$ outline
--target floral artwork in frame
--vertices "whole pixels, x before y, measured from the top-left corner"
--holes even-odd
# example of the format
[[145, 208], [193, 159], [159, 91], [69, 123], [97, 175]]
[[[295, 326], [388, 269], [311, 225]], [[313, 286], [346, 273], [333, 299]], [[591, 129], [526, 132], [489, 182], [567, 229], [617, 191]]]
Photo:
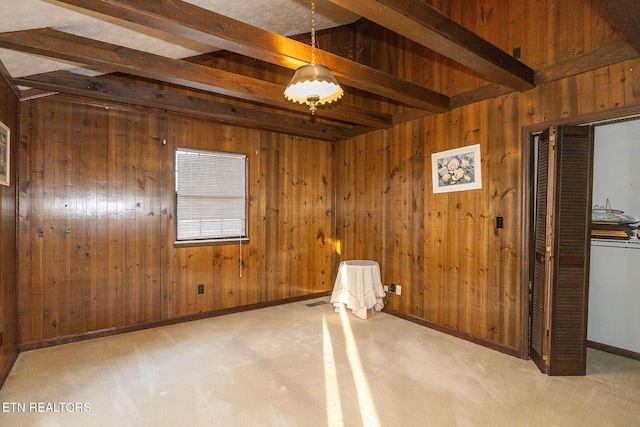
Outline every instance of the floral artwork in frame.
[[482, 188], [480, 144], [468, 146], [432, 154], [432, 163], [433, 193], [439, 193], [469, 190]]
[[0, 122], [0, 185], [10, 186], [10, 130], [4, 123]]

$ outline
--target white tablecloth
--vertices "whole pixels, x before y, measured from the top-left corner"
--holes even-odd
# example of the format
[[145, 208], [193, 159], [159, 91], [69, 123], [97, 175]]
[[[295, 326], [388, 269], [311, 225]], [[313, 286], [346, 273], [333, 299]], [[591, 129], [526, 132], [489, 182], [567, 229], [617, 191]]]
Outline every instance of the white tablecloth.
[[335, 282], [333, 292], [330, 301], [337, 308], [342, 304], [346, 304], [347, 308], [352, 310], [355, 315], [363, 319], [367, 319], [367, 310], [372, 308], [378, 311], [383, 310], [385, 293], [382, 284], [379, 264], [375, 261], [361, 260], [341, 261]]

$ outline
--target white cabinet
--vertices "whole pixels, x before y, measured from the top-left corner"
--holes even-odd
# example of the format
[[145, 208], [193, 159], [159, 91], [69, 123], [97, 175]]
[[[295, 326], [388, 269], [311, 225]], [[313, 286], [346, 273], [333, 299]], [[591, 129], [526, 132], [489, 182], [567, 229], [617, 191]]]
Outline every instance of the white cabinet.
[[592, 240], [589, 294], [588, 329], [588, 340], [622, 349], [640, 353], [640, 241], [636, 240], [627, 242], [605, 241]]

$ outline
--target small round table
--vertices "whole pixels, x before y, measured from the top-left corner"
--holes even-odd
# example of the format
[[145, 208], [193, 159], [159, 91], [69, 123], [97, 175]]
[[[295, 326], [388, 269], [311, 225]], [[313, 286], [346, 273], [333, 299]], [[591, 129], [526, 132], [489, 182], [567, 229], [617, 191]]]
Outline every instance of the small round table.
[[369, 260], [348, 260], [340, 263], [332, 295], [330, 301], [337, 309], [341, 304], [345, 304], [359, 318], [366, 319], [368, 309], [379, 311], [383, 308], [385, 295], [381, 280], [380, 268], [378, 262]]

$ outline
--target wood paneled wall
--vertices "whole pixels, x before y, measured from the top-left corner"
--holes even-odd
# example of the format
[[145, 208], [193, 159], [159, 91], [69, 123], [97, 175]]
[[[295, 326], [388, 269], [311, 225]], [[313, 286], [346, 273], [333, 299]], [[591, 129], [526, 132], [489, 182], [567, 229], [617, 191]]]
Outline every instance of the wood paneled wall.
[[0, 387], [8, 374], [17, 354], [18, 337], [17, 332], [17, 302], [16, 237], [17, 233], [16, 220], [17, 156], [18, 136], [18, 100], [16, 95], [11, 89], [4, 76], [4, 66], [0, 71], [0, 99], [4, 100], [0, 104], [0, 121], [10, 128], [10, 186], [0, 186], [0, 331], [2, 335], [2, 344], [0, 348]]
[[[388, 308], [399, 314], [442, 328], [526, 358], [527, 283], [523, 283], [527, 179], [521, 128], [568, 120], [600, 111], [613, 116], [616, 109], [640, 106], [640, 62], [634, 60], [548, 83], [523, 93], [514, 93], [335, 144], [234, 127], [154, 111], [93, 106], [66, 97], [44, 98], [22, 103], [20, 134], [19, 298], [20, 340], [27, 343], [121, 326], [177, 318], [203, 312], [330, 291], [337, 263], [342, 259], [365, 258], [380, 260], [384, 283], [402, 284], [402, 295], [388, 298]], [[509, 53], [519, 46], [522, 61], [536, 70], [571, 58], [575, 55], [608, 46], [622, 38], [610, 25], [596, 1], [560, 2], [553, 0], [498, 1], [433, 1], [433, 5]], [[179, 146], [246, 153], [250, 160], [250, 242], [242, 248], [242, 261], [238, 245], [174, 247], [173, 150]], [[361, 20], [346, 44], [338, 37], [324, 37], [322, 49], [347, 52], [362, 62], [452, 96], [488, 84], [486, 79], [409, 41]], [[441, 194], [432, 194], [431, 156], [434, 152], [480, 143], [484, 184], [481, 190]], [[357, 92], [348, 95], [356, 102], [381, 103], [390, 112], [405, 107], [381, 100], [361, 100]], [[504, 216], [505, 229], [495, 229], [495, 216]], [[205, 295], [196, 295], [196, 285], [205, 284]], [[274, 71], [273, 80], [286, 78]]]
[[[177, 318], [187, 315], [330, 291], [334, 263], [333, 208], [334, 181], [332, 175], [334, 155], [332, 143], [305, 140], [154, 112], [92, 106], [70, 98], [52, 96], [22, 103], [20, 192], [19, 255], [21, 342], [27, 343], [110, 328]], [[175, 246], [174, 148], [181, 147], [237, 152], [249, 156], [250, 196], [250, 242], [242, 246], [242, 260], [239, 245]], [[203, 295], [196, 294], [199, 283], [206, 287]]]
[[[609, 45], [624, 38], [611, 24], [597, 0], [560, 1], [552, 0], [525, 0], [514, 2], [499, 0], [433, 0], [428, 2], [448, 16], [509, 54], [513, 54], [515, 48], [519, 48], [521, 61], [535, 70], [573, 58], [577, 55], [589, 52]], [[491, 79], [487, 76], [482, 76], [453, 61], [367, 21], [359, 21], [355, 26], [357, 33], [355, 50], [357, 60], [380, 70], [391, 73], [449, 96], [453, 96], [487, 85]]]
[[[572, 120], [605, 111], [612, 118], [617, 110], [640, 107], [640, 61], [634, 60], [545, 84], [524, 93], [515, 93], [381, 131], [338, 144], [338, 178], [340, 190], [337, 200], [338, 237], [342, 248], [341, 259], [368, 258], [380, 261], [383, 281], [402, 285], [402, 296], [389, 295], [387, 308], [401, 315], [459, 334], [522, 357], [527, 357], [526, 327], [528, 283], [522, 277], [524, 260], [522, 249], [528, 237], [525, 232], [528, 171], [522, 127]], [[563, 2], [530, 0], [521, 2], [486, 1], [478, 2], [433, 2], [435, 6], [510, 53], [512, 47], [521, 47], [523, 61], [535, 68], [555, 63], [581, 53], [606, 46], [621, 37], [607, 23], [597, 1]], [[431, 154], [473, 144], [481, 144], [483, 189], [440, 194], [432, 193]], [[414, 57], [398, 72], [426, 81], [439, 77], [434, 87], [446, 93], [456, 93], [484, 84], [477, 76], [467, 75], [460, 68], [434, 57], [434, 63], [421, 61]], [[385, 56], [367, 55], [373, 60], [384, 62], [396, 57], [394, 43], [383, 44], [384, 32], [377, 32], [375, 37]], [[420, 52], [409, 42], [400, 40], [402, 56]], [[496, 216], [504, 216], [505, 229], [496, 229]]]
[[[518, 121], [519, 99], [514, 95], [397, 127], [392, 131], [375, 133], [338, 145], [339, 175], [345, 194], [338, 198], [338, 236], [344, 249], [343, 258], [366, 258], [380, 261], [384, 284], [396, 283], [402, 286], [402, 296], [388, 296], [388, 308], [406, 315], [451, 328], [490, 342], [518, 349], [520, 344], [521, 322], [520, 249], [521, 241], [521, 133]], [[473, 144], [481, 144], [483, 186], [481, 190], [436, 194], [432, 192], [431, 153]], [[495, 229], [495, 216], [505, 217], [505, 229]]]

